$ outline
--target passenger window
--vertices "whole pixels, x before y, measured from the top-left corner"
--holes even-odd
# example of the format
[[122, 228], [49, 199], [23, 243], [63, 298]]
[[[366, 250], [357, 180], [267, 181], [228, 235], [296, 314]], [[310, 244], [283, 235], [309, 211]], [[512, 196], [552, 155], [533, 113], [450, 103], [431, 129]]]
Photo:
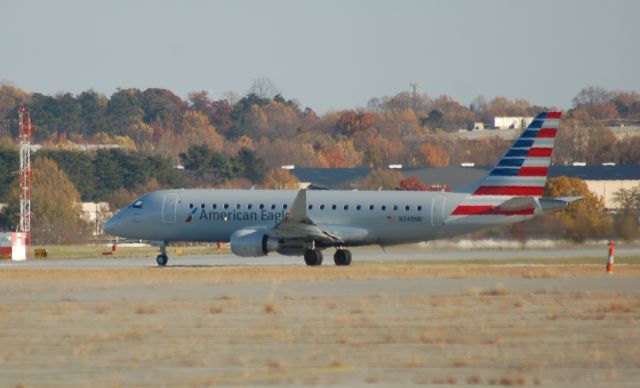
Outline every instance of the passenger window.
[[386, 210], [386, 206], [384, 205], [382, 205], [381, 208], [382, 211], [385, 211]]
[[259, 207], [259, 209], [262, 209], [260, 210], [264, 209], [265, 205], [264, 207], [264, 204], [260, 204]]
[[313, 209], [313, 205], [311, 203], [309, 206], [308, 204], [308, 209], [311, 210]]
[[252, 208], [252, 204], [248, 204], [247, 207], [247, 209], [251, 210]]
[[283, 204], [282, 208], [285, 209], [289, 208], [288, 207], [288, 205], [287, 204]]
[[324, 204], [321, 204], [320, 207], [321, 210], [324, 210], [325, 206]]
[[224, 206], [224, 209], [228, 209], [229, 207], [229, 205], [228, 204], [224, 204], [223, 208]]
[[422, 206], [418, 206], [417, 209], [418, 211], [422, 211]]
[[189, 204], [189, 208], [192, 209], [193, 208], [193, 204], [191, 204], [193, 203]]
[[[141, 209], [143, 206], [143, 201], [141, 200], [136, 200], [132, 205], [133, 208]], [[190, 208], [194, 207], [192, 206], [194, 205], [190, 205]]]
[[394, 205], [393, 208], [394, 211], [398, 210], [398, 205]]
[[410, 210], [410, 206], [406, 205], [408, 206], [405, 206], [405, 210], [408, 211]]
[[242, 208], [241, 207], [241, 205], [240, 204], [236, 204], [235, 208], [238, 209]]
[[336, 210], [337, 206], [335, 204], [333, 205], [332, 206], [332, 210]]
[[203, 204], [205, 203], [201, 204], [201, 209], [205, 209], [205, 204]]
[[356, 208], [356, 210], [361, 210], [361, 205], [357, 205]]
[[274, 204], [272, 204], [271, 207], [272, 210], [275, 210], [276, 209], [276, 205]]
[[217, 207], [216, 203], [215, 205], [214, 203], [212, 206], [213, 209], [216, 209]]
[[344, 205], [344, 210], [348, 210], [349, 206], [348, 205]]
[[374, 205], [370, 205], [369, 208], [369, 210], [374, 210]]

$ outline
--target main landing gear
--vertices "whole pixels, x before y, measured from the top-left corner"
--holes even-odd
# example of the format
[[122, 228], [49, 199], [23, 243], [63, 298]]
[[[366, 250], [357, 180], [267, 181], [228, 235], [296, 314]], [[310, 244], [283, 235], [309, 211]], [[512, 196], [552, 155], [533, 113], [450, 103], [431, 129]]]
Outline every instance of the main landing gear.
[[[309, 266], [318, 266], [322, 264], [323, 260], [323, 252], [319, 249], [307, 249], [304, 254], [305, 263]], [[334, 255], [334, 261], [336, 265], [341, 266], [347, 266], [351, 264], [352, 259], [352, 255], [350, 251], [346, 249], [337, 249]]]
[[307, 249], [304, 254], [304, 258], [305, 262], [308, 266], [318, 266], [322, 264], [323, 260], [323, 254], [321, 250], [319, 249]]
[[334, 255], [334, 261], [337, 266], [347, 266], [351, 264], [352, 259], [352, 255], [350, 251], [345, 249], [337, 249]]
[[160, 246], [160, 254], [157, 256], [156, 261], [159, 267], [165, 267], [168, 261], [168, 257], [166, 253], [166, 248], [167, 242], [162, 242]]

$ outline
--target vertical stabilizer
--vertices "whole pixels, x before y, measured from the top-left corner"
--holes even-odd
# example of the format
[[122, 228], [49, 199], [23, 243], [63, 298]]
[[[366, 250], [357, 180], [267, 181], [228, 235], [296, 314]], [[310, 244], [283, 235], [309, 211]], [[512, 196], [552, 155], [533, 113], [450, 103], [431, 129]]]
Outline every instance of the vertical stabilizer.
[[538, 115], [516, 140], [487, 177], [480, 184], [452, 213], [447, 222], [454, 222], [469, 216], [489, 216], [493, 218], [497, 216], [519, 216], [534, 215], [536, 206], [526, 206], [518, 209], [511, 206], [500, 206], [515, 197], [530, 197], [533, 201], [525, 201], [535, 205], [535, 199], [542, 197], [546, 182], [561, 112], [543, 112]]
[[514, 143], [496, 166], [475, 191], [473, 195], [524, 196], [541, 197], [544, 190], [560, 117], [561, 112], [546, 112], [538, 115]]

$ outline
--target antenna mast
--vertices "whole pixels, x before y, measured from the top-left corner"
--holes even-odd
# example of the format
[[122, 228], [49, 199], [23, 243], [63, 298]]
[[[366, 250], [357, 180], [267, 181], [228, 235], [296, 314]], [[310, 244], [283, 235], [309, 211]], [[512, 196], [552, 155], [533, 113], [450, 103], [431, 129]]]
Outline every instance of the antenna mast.
[[418, 108], [417, 93], [417, 88], [419, 85], [419, 83], [417, 82], [411, 82], [410, 85], [413, 91], [412, 98], [413, 102], [413, 106], [414, 110], [417, 110]]
[[20, 215], [19, 232], [25, 233], [25, 241], [27, 257], [31, 243], [31, 180], [32, 176], [31, 161], [31, 139], [32, 131], [30, 115], [25, 106], [19, 106], [19, 179], [20, 201]]

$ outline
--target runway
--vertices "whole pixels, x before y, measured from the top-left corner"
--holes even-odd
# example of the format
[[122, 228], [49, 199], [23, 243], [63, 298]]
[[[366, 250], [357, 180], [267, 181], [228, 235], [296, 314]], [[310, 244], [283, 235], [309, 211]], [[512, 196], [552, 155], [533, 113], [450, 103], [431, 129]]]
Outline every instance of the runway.
[[[608, 247], [579, 246], [574, 248], [521, 249], [435, 249], [408, 247], [395, 247], [384, 249], [370, 247], [353, 249], [354, 263], [379, 262], [433, 262], [450, 261], [517, 260], [526, 264], [527, 260], [552, 259], [587, 259], [602, 258], [604, 263], [608, 254]], [[98, 258], [70, 259], [35, 259], [19, 262], [4, 260], [0, 261], [0, 268], [129, 268], [156, 267], [155, 257], [125, 257], [109, 256]], [[195, 256], [185, 255], [170, 255], [169, 267], [259, 266], [305, 265], [302, 258], [272, 254], [264, 257], [248, 258], [225, 254], [199, 255]], [[640, 246], [618, 247], [616, 251], [616, 258], [640, 258]], [[333, 250], [327, 249], [324, 255], [324, 265], [333, 265]]]
[[[230, 257], [176, 257], [171, 268], [157, 268], [152, 258], [128, 258], [29, 261], [24, 263], [3, 263], [0, 272], [0, 380], [7, 386], [90, 386], [96, 383], [113, 386], [207, 386], [211, 385], [344, 386], [356, 387], [420, 385], [476, 386], [537, 385], [573, 387], [594, 386], [635, 386], [640, 376], [640, 266], [624, 265], [613, 275], [607, 275], [601, 265], [488, 265], [403, 263], [398, 265], [375, 262], [381, 254], [364, 254], [370, 264], [339, 267], [332, 265], [310, 268], [294, 258], [238, 259]], [[392, 263], [403, 255], [389, 254]]]

